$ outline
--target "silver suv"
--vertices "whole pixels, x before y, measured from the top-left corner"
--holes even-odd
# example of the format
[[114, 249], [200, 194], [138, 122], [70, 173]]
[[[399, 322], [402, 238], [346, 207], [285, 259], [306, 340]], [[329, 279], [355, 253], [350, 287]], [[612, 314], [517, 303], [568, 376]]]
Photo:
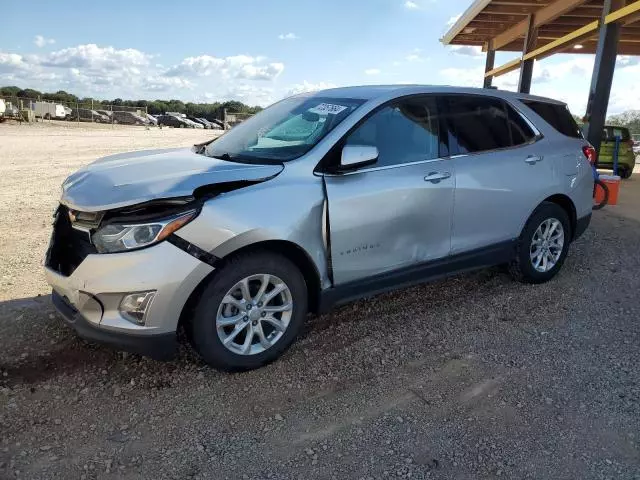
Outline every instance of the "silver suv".
[[564, 262], [570, 243], [586, 229], [591, 218], [593, 181], [589, 161], [594, 155], [564, 104], [549, 99], [500, 91], [422, 86], [371, 86], [334, 89], [291, 97], [277, 103], [217, 139], [186, 149], [156, 150], [113, 155], [83, 168], [66, 179], [46, 260], [46, 276], [53, 289], [53, 303], [81, 337], [159, 358], [171, 357], [176, 348], [176, 331], [182, 327], [199, 353], [210, 365], [227, 370], [254, 369], [280, 356], [293, 342], [309, 312], [320, 312], [344, 302], [463, 271], [504, 263], [518, 281], [541, 284], [555, 276]]

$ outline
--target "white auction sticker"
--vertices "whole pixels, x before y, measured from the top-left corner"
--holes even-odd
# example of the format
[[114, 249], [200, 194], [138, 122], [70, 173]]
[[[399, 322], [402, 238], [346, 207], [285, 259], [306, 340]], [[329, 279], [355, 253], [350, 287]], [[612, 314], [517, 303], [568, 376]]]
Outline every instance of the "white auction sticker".
[[309, 109], [308, 112], [319, 114], [319, 115], [338, 114], [348, 108], [341, 105], [330, 104], [326, 103], [322, 103], [314, 107]]

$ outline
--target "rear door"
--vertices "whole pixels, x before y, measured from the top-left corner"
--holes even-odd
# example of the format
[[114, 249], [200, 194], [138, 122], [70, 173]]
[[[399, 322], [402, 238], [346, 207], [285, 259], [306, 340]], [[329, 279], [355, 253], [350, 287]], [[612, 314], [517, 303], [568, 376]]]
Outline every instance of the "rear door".
[[370, 145], [378, 148], [379, 157], [376, 163], [352, 172], [325, 176], [328, 204], [329, 234], [333, 276], [336, 285], [419, 264], [430, 260], [446, 257], [450, 251], [451, 217], [453, 204], [454, 178], [453, 164], [440, 156], [444, 150], [435, 101], [431, 98], [420, 97], [401, 101], [383, 107], [367, 119], [346, 138], [346, 145]]
[[521, 114], [503, 100], [479, 95], [454, 95], [442, 97], [443, 119], [449, 134], [449, 140], [456, 176], [451, 253], [455, 254], [495, 245], [518, 237], [524, 223], [535, 206], [543, 199], [557, 181], [552, 158], [546, 158], [540, 147], [536, 130]]

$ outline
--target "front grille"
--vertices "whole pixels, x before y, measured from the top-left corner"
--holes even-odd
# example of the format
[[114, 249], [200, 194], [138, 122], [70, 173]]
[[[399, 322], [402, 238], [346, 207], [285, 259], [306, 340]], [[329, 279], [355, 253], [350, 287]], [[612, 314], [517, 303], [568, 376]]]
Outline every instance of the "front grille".
[[89, 254], [97, 253], [95, 247], [90, 240], [89, 233], [72, 228], [68, 210], [65, 206], [60, 205], [56, 213], [53, 227], [53, 231], [46, 257], [46, 266], [65, 276], [71, 275], [75, 270]]

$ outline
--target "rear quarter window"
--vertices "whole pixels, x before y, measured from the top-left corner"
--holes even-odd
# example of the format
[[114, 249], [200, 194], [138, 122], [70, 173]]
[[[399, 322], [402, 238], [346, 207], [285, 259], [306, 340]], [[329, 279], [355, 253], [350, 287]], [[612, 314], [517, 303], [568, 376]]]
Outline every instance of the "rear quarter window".
[[618, 127], [614, 127], [612, 128], [613, 132], [613, 137], [617, 137], [616, 136], [620, 137], [621, 141], [629, 141], [631, 138], [629, 130], [626, 128]]
[[520, 101], [530, 108], [560, 133], [573, 138], [583, 138], [582, 133], [567, 107], [564, 105], [545, 102], [541, 101], [525, 100]]

